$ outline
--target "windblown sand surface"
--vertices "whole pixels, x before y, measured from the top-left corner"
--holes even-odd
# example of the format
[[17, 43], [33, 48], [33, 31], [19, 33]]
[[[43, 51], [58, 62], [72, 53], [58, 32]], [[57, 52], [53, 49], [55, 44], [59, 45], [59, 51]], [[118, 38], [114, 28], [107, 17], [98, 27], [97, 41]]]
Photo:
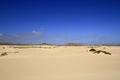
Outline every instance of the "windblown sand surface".
[[107, 46], [95, 47], [95, 49], [100, 50], [104, 50], [112, 53], [112, 55], [107, 55], [103, 53], [97, 54], [92, 54], [94, 53], [88, 51], [91, 49], [91, 48], [87, 46], [81, 46], [77, 47], [71, 46], [34, 46], [21, 46], [15, 45], [17, 46], [9, 45], [7, 46], [0, 46], [0, 54], [4, 53], [2, 52], [7, 52], [8, 55], [2, 56], [0, 56], [0, 80], [120, 80], [120, 47], [118, 46]]

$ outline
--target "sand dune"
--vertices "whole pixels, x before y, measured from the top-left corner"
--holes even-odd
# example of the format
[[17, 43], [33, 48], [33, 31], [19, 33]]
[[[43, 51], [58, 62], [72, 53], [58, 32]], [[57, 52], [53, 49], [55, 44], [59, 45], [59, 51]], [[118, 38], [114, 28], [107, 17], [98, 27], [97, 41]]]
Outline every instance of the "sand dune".
[[90, 47], [88, 46], [44, 46], [46, 45], [40, 46], [18, 46], [20, 45], [13, 46], [9, 46], [11, 45], [6, 46], [2, 45], [4, 46], [0, 46], [0, 54], [4, 53], [2, 52], [7, 52], [8, 55], [2, 56], [0, 58], [0, 80], [120, 80], [120, 47], [118, 46], [106, 46], [96, 47], [95, 45], [95, 49], [100, 50], [104, 50], [112, 53], [112, 55], [107, 55], [103, 53], [98, 54], [94, 54], [91, 52], [89, 52]]

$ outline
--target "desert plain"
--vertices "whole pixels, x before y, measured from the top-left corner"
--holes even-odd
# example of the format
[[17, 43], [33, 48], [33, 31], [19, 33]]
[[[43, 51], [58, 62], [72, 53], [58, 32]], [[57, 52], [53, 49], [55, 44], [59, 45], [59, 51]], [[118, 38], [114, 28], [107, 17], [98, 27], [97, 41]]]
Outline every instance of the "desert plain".
[[[120, 80], [120, 46], [63, 46], [43, 45], [0, 45], [0, 80]], [[93, 48], [97, 50], [103, 50], [111, 53], [111, 55], [107, 55], [103, 53], [97, 54], [93, 54], [93, 52], [88, 51], [92, 48]], [[5, 55], [1, 55], [5, 53], [7, 54]]]

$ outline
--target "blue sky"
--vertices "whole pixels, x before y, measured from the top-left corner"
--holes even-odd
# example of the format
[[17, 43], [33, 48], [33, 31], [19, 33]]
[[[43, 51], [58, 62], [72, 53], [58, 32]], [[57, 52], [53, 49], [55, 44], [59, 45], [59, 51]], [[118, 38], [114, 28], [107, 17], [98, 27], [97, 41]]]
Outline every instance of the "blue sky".
[[42, 43], [44, 42], [56, 44], [61, 44], [73, 42], [77, 43], [92, 44], [120, 44], [120, 1], [118, 0], [0, 0], [0, 42], [24, 43]]

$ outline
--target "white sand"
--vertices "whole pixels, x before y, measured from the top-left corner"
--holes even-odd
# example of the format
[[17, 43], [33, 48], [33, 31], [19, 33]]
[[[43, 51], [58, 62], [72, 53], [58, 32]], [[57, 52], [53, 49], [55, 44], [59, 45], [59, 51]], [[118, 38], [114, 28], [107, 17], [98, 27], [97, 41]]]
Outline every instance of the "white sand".
[[[19, 46], [0, 46], [0, 54], [4, 53], [2, 52], [7, 52], [8, 54], [8, 55], [0, 57], [0, 80], [120, 80], [120, 47], [114, 46], [107, 46], [97, 47], [94, 49], [100, 50], [104, 50], [112, 53], [112, 55], [106, 55], [102, 53], [98, 54], [92, 54], [92, 52], [89, 52], [89, 50], [88, 46], [71, 47], [65, 46], [55, 47], [57, 46], [43, 46], [40, 49], [38, 45], [36, 49], [34, 45], [33, 48], [30, 46], [20, 46], [23, 47], [30, 47], [28, 48], [12, 48], [15, 47], [21, 47]], [[106, 49], [102, 49], [105, 47], [106, 47]], [[5, 47], [5, 49], [2, 48]]]

